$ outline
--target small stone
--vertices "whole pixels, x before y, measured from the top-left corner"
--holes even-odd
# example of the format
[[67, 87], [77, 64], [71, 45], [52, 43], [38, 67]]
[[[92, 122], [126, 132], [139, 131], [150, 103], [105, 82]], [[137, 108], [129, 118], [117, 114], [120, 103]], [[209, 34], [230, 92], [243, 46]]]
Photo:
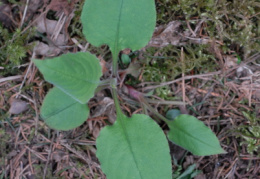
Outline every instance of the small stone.
[[26, 102], [19, 99], [13, 99], [11, 102], [11, 106], [9, 110], [9, 113], [12, 114], [19, 114], [27, 110], [28, 108], [28, 103], [26, 103]]

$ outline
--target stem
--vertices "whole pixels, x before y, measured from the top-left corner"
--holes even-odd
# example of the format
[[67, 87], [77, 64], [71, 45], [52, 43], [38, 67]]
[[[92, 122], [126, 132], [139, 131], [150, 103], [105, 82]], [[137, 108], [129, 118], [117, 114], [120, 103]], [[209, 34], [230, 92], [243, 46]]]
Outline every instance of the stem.
[[120, 109], [120, 105], [117, 95], [116, 87], [116, 83], [117, 81], [115, 77], [111, 82], [110, 84], [112, 89], [112, 96], [114, 100], [115, 105], [117, 114], [119, 116], [116, 118], [121, 119], [123, 114], [121, 108]]
[[109, 79], [107, 79], [99, 82], [99, 84], [95, 91], [95, 93], [97, 93], [102, 90], [110, 87], [111, 81], [115, 79], [111, 78]]
[[187, 103], [179, 101], [164, 101], [149, 99], [150, 98], [147, 99], [146, 97], [146, 101], [150, 103], [157, 104], [173, 105], [183, 105], [187, 104]]
[[146, 115], [148, 115], [147, 108], [143, 103], [140, 103], [143, 110], [143, 113]]
[[110, 81], [110, 85], [112, 89], [112, 97], [113, 97], [116, 109], [116, 112], [118, 116], [117, 119], [121, 120], [123, 117], [123, 113], [120, 107], [120, 105], [117, 95], [117, 90], [116, 92], [117, 86], [118, 64], [117, 65], [118, 60], [118, 57], [119, 51], [115, 49], [115, 50], [112, 51], [112, 59], [113, 57], [112, 66], [112, 75], [114, 78]]
[[112, 78], [108, 78], [110, 79], [103, 80], [99, 82], [99, 86], [101, 86], [110, 85], [112, 80], [114, 79]]
[[171, 120], [169, 120], [162, 115], [157, 112], [154, 108], [150, 106], [148, 102], [142, 97], [141, 101], [142, 101], [145, 106], [153, 113], [158, 117], [164, 121], [164, 122], [168, 124], [170, 121]]
[[112, 62], [112, 75], [115, 77], [117, 77], [118, 67], [118, 63], [117, 65], [118, 60], [118, 56], [119, 52], [115, 50], [113, 54], [112, 52], [113, 61]]

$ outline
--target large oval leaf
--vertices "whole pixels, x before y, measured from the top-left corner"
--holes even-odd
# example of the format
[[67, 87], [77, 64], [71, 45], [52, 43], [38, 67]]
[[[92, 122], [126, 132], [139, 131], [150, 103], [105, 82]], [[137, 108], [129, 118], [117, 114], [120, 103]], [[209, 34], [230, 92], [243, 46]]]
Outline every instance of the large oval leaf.
[[59, 56], [52, 59], [40, 60], [33, 60], [35, 64], [39, 69], [43, 73], [45, 80], [53, 84], [72, 97], [76, 100], [83, 104], [87, 103], [90, 98], [94, 96], [94, 92], [99, 83], [99, 79], [102, 75], [101, 68], [99, 61], [95, 56], [88, 53], [78, 52], [80, 53], [70, 53]]
[[170, 129], [168, 136], [169, 140], [170, 140], [176, 144], [191, 152], [195, 155], [201, 156], [218, 154], [226, 152], [222, 149], [218, 140], [214, 133], [207, 127], [205, 126], [203, 122], [194, 117], [189, 115], [181, 114], [176, 117], [173, 121], [168, 122], [168, 125]]
[[166, 137], [161, 129], [149, 116], [143, 115], [134, 115], [130, 118], [127, 117], [121, 114], [113, 126], [108, 126], [103, 129], [96, 141], [97, 149], [97, 156], [101, 163], [101, 167], [108, 179], [172, 179], [171, 160], [168, 143]]
[[54, 129], [59, 130], [69, 130], [77, 127], [84, 123], [88, 117], [89, 113], [89, 109], [86, 104], [82, 104], [78, 102], [63, 92], [59, 89], [55, 87], [49, 91], [44, 100], [41, 109], [41, 116], [45, 121], [48, 126]]
[[126, 48], [130, 48], [133, 50], [137, 50], [145, 46], [151, 38], [153, 31], [155, 27], [156, 17], [155, 5], [154, 0], [86, 0], [82, 12], [81, 19], [83, 26], [83, 32], [88, 41], [94, 45], [99, 46], [103, 44], [107, 44], [111, 50], [114, 55], [118, 55], [118, 52]]

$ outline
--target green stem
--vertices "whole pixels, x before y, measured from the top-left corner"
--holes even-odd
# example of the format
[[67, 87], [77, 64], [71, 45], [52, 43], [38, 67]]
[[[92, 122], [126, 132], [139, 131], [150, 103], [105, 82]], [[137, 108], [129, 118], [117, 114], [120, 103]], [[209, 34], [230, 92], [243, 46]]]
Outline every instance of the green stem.
[[95, 93], [97, 93], [102, 90], [110, 87], [111, 85], [111, 81], [115, 79], [112, 78], [111, 78], [104, 80], [100, 81], [98, 86], [95, 91]]
[[112, 80], [114, 79], [112, 78], [108, 78], [110, 79], [103, 80], [99, 82], [99, 86], [103, 86], [110, 85]]
[[112, 94], [112, 98], [113, 97], [116, 109], [116, 110], [118, 117], [116, 118], [121, 119], [122, 119], [122, 114], [123, 116], [122, 110], [121, 110], [119, 101], [117, 96], [116, 85], [116, 78], [113, 78], [115, 79], [111, 81]]
[[112, 53], [113, 60], [112, 65], [112, 73], [113, 77], [117, 77], [118, 67], [118, 56], [119, 52], [115, 50], [114, 53]]
[[158, 117], [166, 123], [167, 123], [167, 124], [171, 121], [169, 120], [162, 115], [157, 112], [153, 107], [151, 107], [149, 103], [143, 98], [142, 100], [141, 100], [146, 107], [148, 109]]

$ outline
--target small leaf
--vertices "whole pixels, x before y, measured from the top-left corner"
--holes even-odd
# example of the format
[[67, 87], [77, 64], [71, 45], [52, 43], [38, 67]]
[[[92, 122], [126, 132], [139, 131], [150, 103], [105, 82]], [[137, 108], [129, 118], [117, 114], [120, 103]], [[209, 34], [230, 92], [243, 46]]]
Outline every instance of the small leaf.
[[177, 109], [172, 109], [168, 111], [167, 110], [166, 117], [166, 118], [170, 120], [174, 120], [175, 118], [181, 114], [181, 111]]
[[90, 98], [94, 96], [95, 89], [96, 89], [99, 83], [99, 79], [102, 75], [101, 68], [99, 61], [95, 56], [88, 53], [78, 52], [80, 53], [69, 53], [52, 59], [42, 60], [32, 60], [35, 64], [43, 74], [46, 81], [50, 82], [63, 91], [67, 94], [71, 96], [76, 100], [83, 104], [87, 103]]
[[156, 20], [156, 16], [155, 5], [154, 0], [86, 0], [82, 12], [81, 19], [83, 26], [83, 32], [87, 40], [91, 43], [96, 46], [107, 44], [110, 48], [113, 54], [114, 55], [118, 55], [118, 51], [128, 48], [132, 49], [133, 51], [138, 50], [146, 45], [149, 41], [152, 36], [155, 26]]
[[44, 100], [41, 109], [41, 116], [45, 121], [48, 126], [54, 129], [59, 130], [69, 130], [77, 127], [84, 123], [88, 117], [89, 113], [89, 109], [87, 105], [86, 104], [82, 104], [78, 102], [66, 94], [56, 87], [55, 87], [49, 91]]
[[222, 149], [218, 140], [214, 133], [207, 127], [205, 126], [203, 122], [192, 116], [184, 114], [182, 114], [178, 116], [172, 121], [168, 122], [168, 125], [170, 129], [168, 136], [169, 140], [170, 140], [176, 144], [191, 152], [195, 155], [201, 156], [218, 154], [226, 152]]
[[101, 166], [108, 179], [128, 179], [132, 178], [139, 179], [172, 179], [171, 160], [169, 148], [167, 140], [162, 130], [149, 116], [143, 115], [133, 115], [130, 119], [122, 114], [117, 114], [119, 116], [113, 126], [108, 126], [103, 129], [97, 139], [97, 155], [101, 163]]
[[192, 164], [194, 165], [190, 165], [177, 179], [191, 179], [193, 178], [200, 173], [202, 172], [200, 171], [195, 170], [196, 166], [196, 164]]
[[128, 55], [124, 54], [121, 55], [121, 60], [124, 65], [128, 65], [131, 61], [131, 59]]

